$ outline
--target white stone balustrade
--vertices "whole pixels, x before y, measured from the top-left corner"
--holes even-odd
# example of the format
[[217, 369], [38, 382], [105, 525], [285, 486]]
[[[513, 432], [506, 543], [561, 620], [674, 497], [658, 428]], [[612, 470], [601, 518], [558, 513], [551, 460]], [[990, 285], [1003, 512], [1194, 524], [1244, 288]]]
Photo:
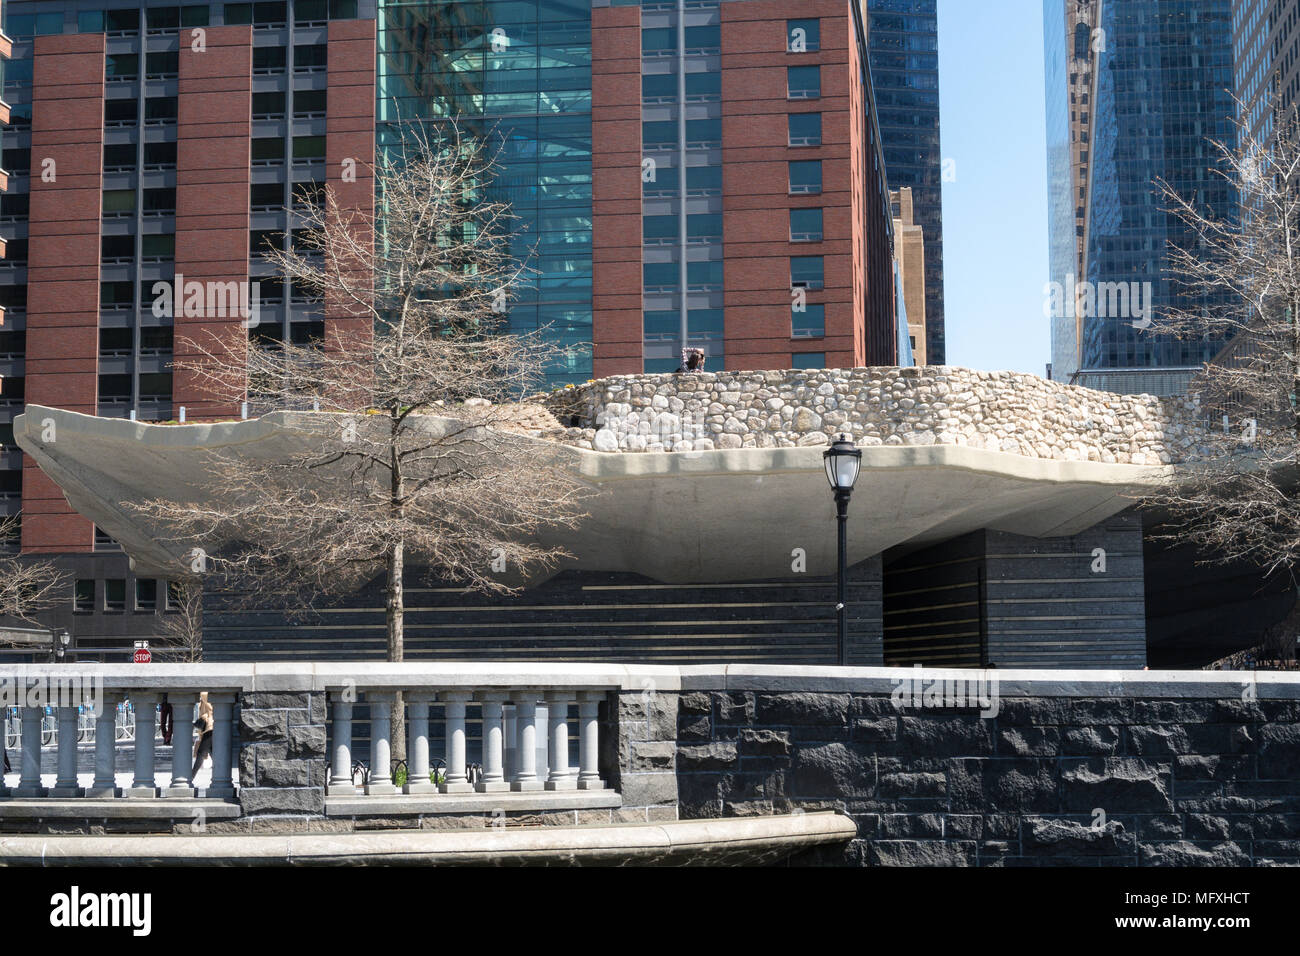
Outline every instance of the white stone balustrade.
[[[120, 800], [144, 810], [154, 800], [235, 799], [235, 714], [241, 695], [260, 693], [323, 693], [328, 709], [324, 786], [328, 797], [439, 800], [500, 799], [489, 795], [608, 789], [599, 769], [600, 703], [610, 694], [644, 682], [617, 665], [475, 664], [329, 664], [223, 665], [121, 664], [13, 665], [0, 669], [0, 706], [19, 708], [21, 728], [19, 752], [9, 751], [14, 774], [0, 783], [0, 817], [7, 802], [29, 800]], [[211, 783], [194, 780], [195, 704], [205, 691], [213, 712]], [[67, 679], [84, 682], [83, 700], [42, 699], [30, 706], [27, 687]], [[364, 785], [354, 779], [353, 733], [359, 706], [369, 718], [369, 757]], [[408, 772], [400, 788], [393, 779], [392, 738], [398, 720], [405, 721]], [[160, 705], [172, 705], [171, 753], [158, 753]], [[118, 707], [126, 703], [134, 711], [135, 738], [119, 739]], [[578, 741], [576, 767], [569, 748], [575, 735]], [[264, 736], [242, 744], [266, 745]], [[441, 729], [433, 723], [440, 711]]]
[[[0, 779], [0, 816], [5, 815], [4, 802], [38, 799], [54, 801], [184, 799], [234, 799], [235, 793], [232, 752], [234, 707], [240, 693], [253, 688], [252, 665], [214, 666], [202, 665], [68, 664], [60, 665], [0, 665], [0, 707], [18, 706], [22, 731], [17, 753], [8, 751], [19, 780], [10, 788]], [[200, 693], [207, 691], [213, 708], [212, 782], [200, 792], [192, 778], [195, 739], [194, 712]], [[160, 785], [156, 734], [163, 697], [172, 705], [173, 729], [170, 776]], [[135, 715], [134, 738], [119, 739], [118, 706], [127, 702]], [[93, 719], [93, 756], [81, 752], [92, 742], [81, 716]], [[129, 785], [118, 768], [133, 767]]]

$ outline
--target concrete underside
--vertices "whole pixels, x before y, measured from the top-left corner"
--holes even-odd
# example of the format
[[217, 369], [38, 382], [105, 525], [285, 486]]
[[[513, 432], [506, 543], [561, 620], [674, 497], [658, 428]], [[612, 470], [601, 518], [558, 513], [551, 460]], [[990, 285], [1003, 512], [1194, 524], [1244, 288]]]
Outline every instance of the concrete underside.
[[[588, 514], [578, 529], [548, 531], [543, 540], [575, 555], [560, 568], [636, 572], [667, 583], [739, 581], [788, 576], [793, 548], [803, 548], [810, 567], [834, 566], [833, 505], [824, 474], [821, 447], [626, 454], [593, 452], [564, 446], [560, 452], [574, 472], [598, 492], [583, 504]], [[1167, 469], [1128, 465], [1046, 460], [958, 445], [864, 447], [862, 471], [850, 508], [849, 559], [855, 563], [896, 547], [920, 547], [986, 528], [1034, 537], [1076, 535], [1126, 508], [1164, 474]], [[198, 452], [205, 449], [257, 459], [278, 458], [300, 441], [312, 413], [276, 412], [252, 421], [178, 426], [150, 425], [29, 405], [14, 423], [16, 441], [63, 490], [72, 506], [123, 545], [141, 575], [168, 575], [184, 560], [185, 547], [161, 541], [161, 530], [122, 504], [150, 499], [193, 500], [201, 498], [207, 478]], [[52, 424], [56, 441], [42, 441]]]
[[752, 865], [776, 862], [809, 847], [848, 842], [858, 834], [851, 818], [834, 813], [802, 813], [778, 816], [581, 827], [493, 828], [471, 830], [248, 836], [0, 836], [0, 865], [50, 866], [67, 865], [121, 866], [162, 865], [279, 866], [456, 865]]

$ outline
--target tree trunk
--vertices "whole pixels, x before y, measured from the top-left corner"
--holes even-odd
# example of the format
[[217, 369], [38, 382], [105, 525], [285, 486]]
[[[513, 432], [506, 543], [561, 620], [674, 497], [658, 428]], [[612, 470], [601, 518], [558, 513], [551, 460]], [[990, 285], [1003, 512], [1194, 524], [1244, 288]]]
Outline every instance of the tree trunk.
[[[388, 554], [386, 607], [386, 615], [389, 661], [400, 662], [404, 660], [404, 543], [400, 540], [390, 546]], [[392, 714], [391, 731], [391, 752], [394, 761], [406, 759], [404, 695], [399, 691], [396, 695]]]

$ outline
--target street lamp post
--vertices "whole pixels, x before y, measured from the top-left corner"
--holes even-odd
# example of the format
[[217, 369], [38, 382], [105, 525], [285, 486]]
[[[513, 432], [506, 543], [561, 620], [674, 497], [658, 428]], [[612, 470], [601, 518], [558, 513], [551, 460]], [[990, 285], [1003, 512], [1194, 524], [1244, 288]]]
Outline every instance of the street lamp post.
[[828, 481], [833, 491], [837, 512], [838, 536], [838, 576], [837, 599], [838, 639], [838, 659], [841, 666], [847, 665], [846, 546], [847, 512], [849, 501], [860, 470], [862, 452], [854, 445], [850, 434], [842, 432], [824, 454], [824, 464]]

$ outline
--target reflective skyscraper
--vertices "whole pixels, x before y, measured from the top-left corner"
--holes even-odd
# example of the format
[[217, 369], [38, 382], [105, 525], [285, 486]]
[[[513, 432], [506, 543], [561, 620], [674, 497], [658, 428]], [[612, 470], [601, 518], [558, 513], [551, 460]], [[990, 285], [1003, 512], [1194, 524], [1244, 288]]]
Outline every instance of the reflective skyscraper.
[[[1168, 393], [1182, 390], [1196, 367], [1213, 356], [1224, 343], [1197, 339], [1177, 340], [1148, 331], [1145, 311], [1159, 315], [1178, 295], [1168, 274], [1168, 246], [1188, 241], [1180, 224], [1165, 208], [1157, 182], [1161, 180], [1214, 216], [1232, 218], [1236, 201], [1229, 184], [1212, 170], [1217, 156], [1212, 142], [1233, 140], [1231, 0], [1100, 0], [1093, 30], [1085, 26], [1077, 38], [1090, 40], [1087, 50], [1077, 49], [1069, 4], [1045, 0], [1045, 48], [1049, 85], [1065, 81], [1076, 101], [1063, 104], [1059, 88], [1047, 90], [1050, 183], [1053, 220], [1053, 281], [1061, 282], [1063, 209], [1082, 207], [1082, 272], [1096, 295], [1081, 303], [1086, 309], [1075, 322], [1078, 371], [1054, 368], [1054, 377], [1114, 391]], [[1076, 161], [1087, 170], [1080, 182], [1061, 173], [1062, 109], [1067, 104], [1079, 126]], [[1069, 316], [1055, 321], [1054, 362], [1069, 354]], [[1085, 91], [1070, 81], [1082, 62], [1090, 66], [1091, 89]], [[1064, 306], [1074, 307], [1073, 290], [1065, 289]], [[1135, 309], [1131, 294], [1142, 296], [1142, 310]], [[1059, 193], [1070, 190], [1068, 203]]]
[[946, 364], [943, 269], [942, 180], [939, 98], [937, 0], [866, 0], [869, 16], [869, 52], [889, 188], [911, 187], [916, 222], [925, 232], [927, 363]]

